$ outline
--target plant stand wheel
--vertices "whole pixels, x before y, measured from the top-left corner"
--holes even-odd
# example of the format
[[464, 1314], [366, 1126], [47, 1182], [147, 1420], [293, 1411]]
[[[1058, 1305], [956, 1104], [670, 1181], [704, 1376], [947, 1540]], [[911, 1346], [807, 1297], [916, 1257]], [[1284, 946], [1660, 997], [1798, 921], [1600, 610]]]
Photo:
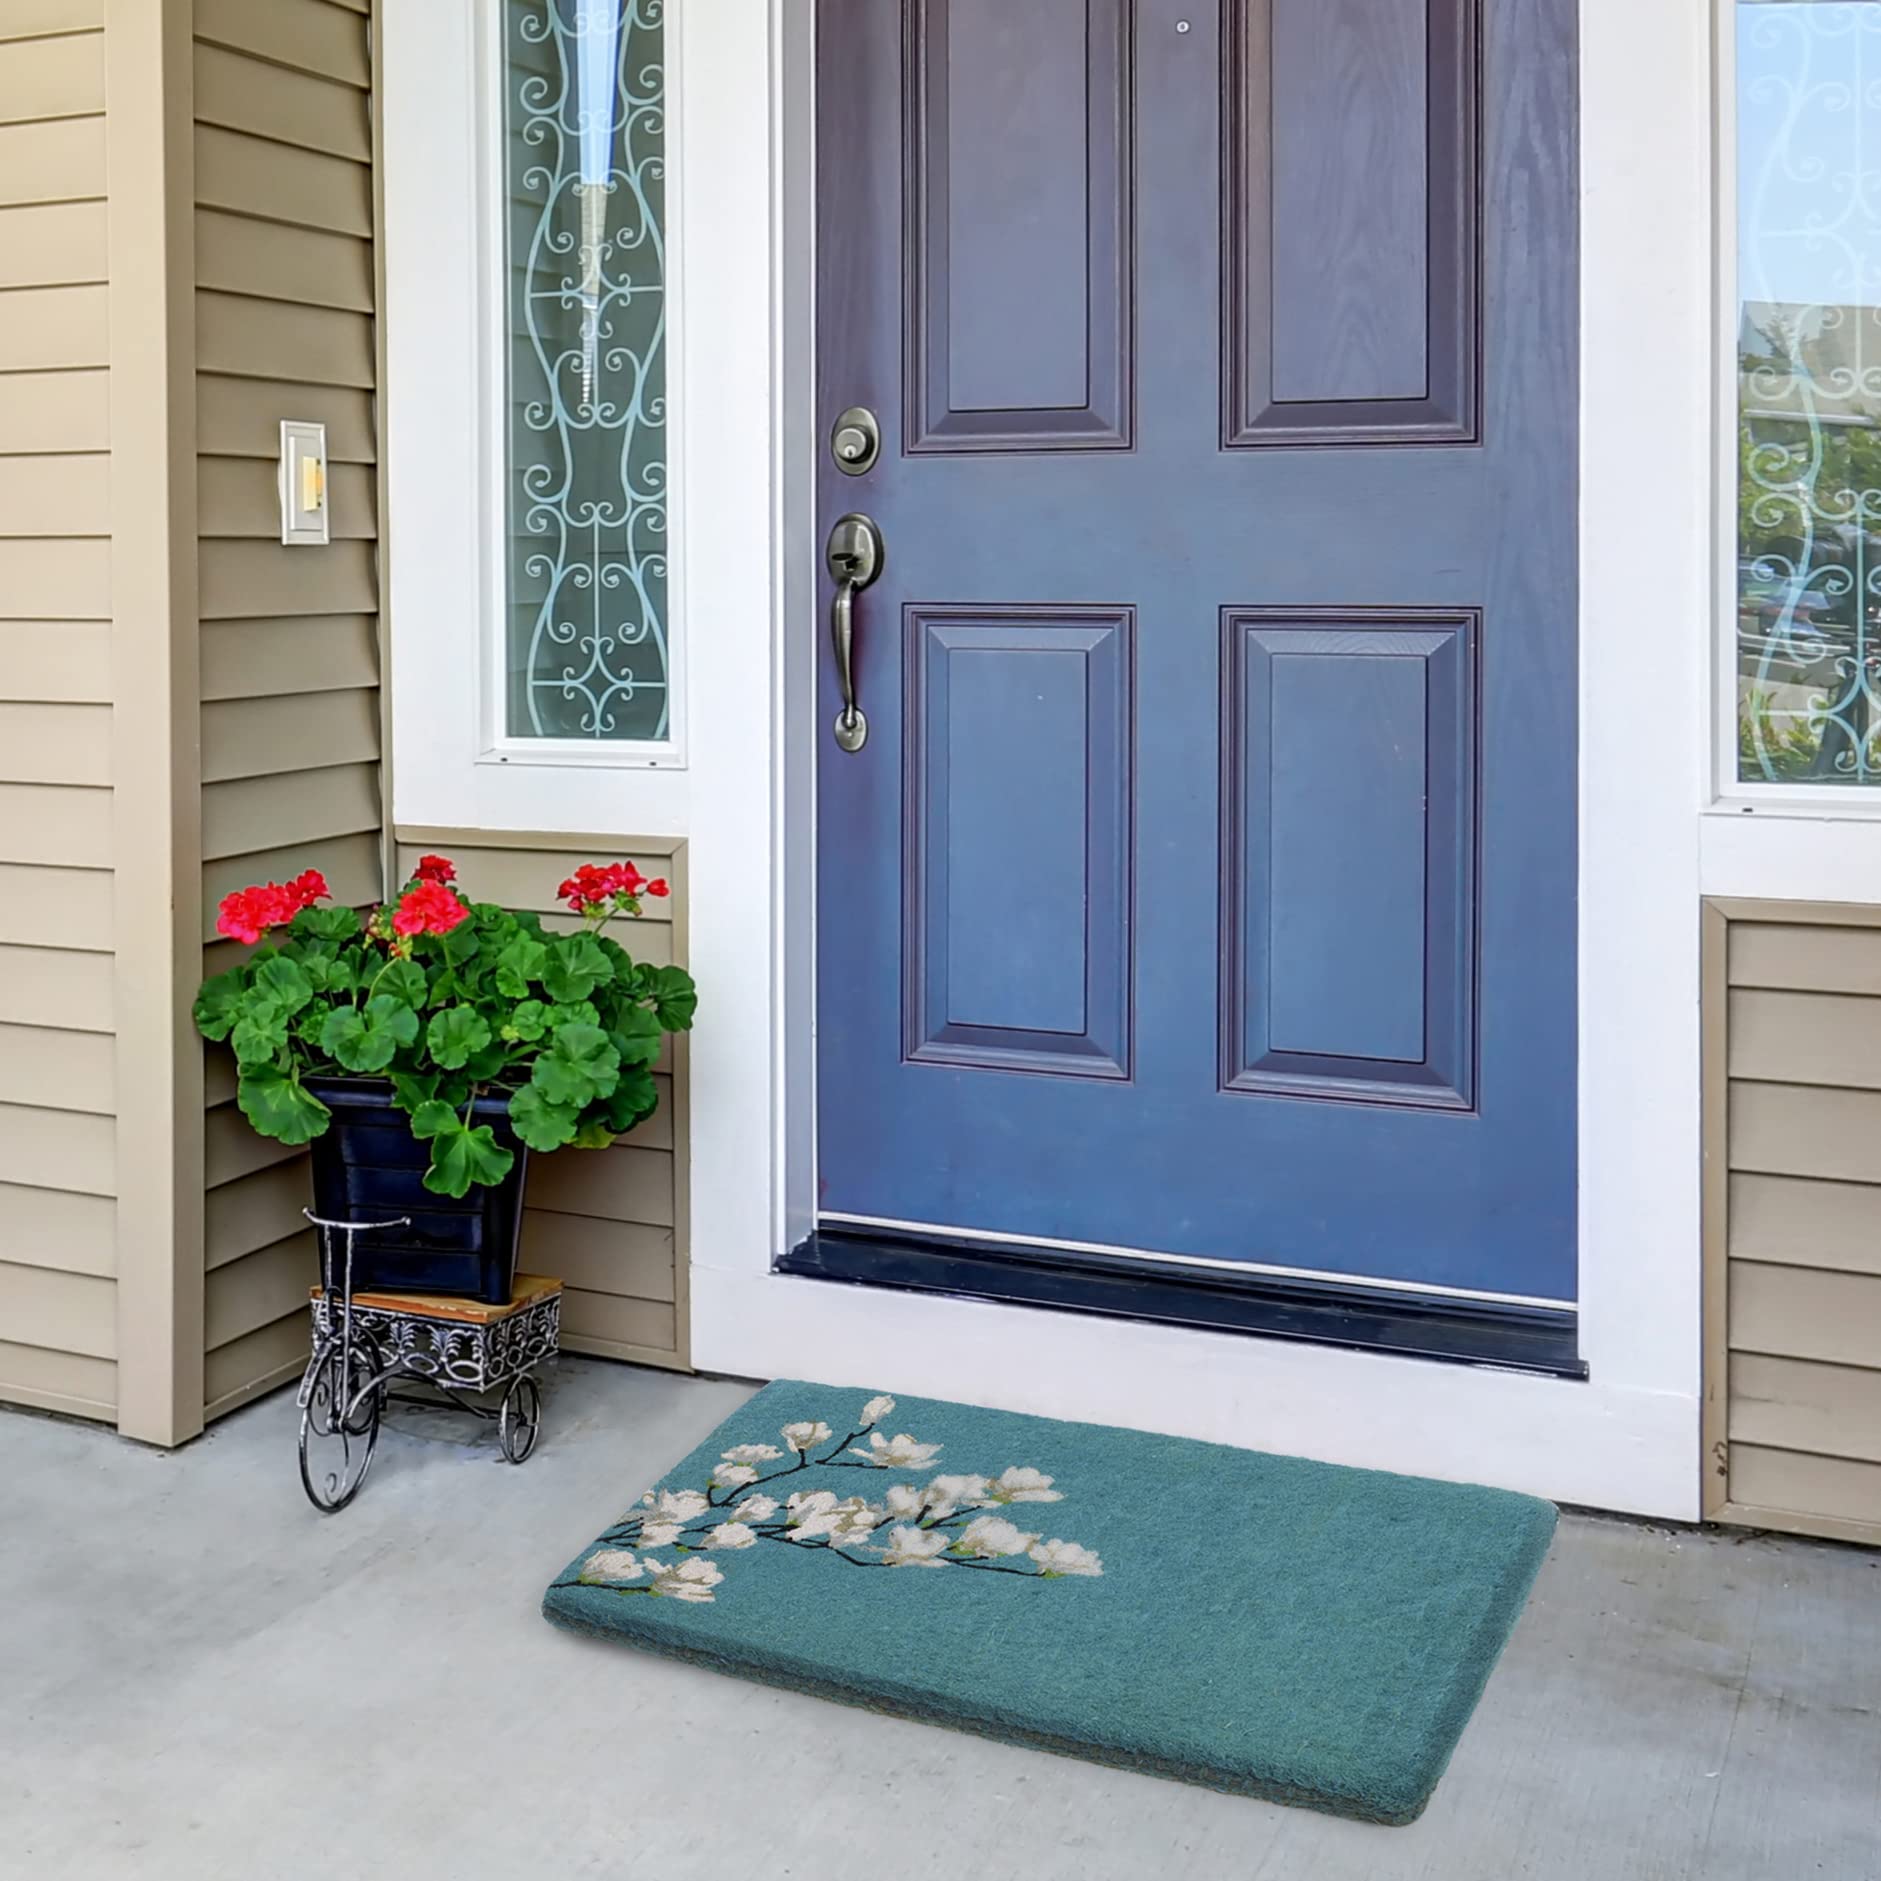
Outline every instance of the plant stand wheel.
[[541, 1426], [541, 1394], [535, 1379], [530, 1373], [522, 1373], [511, 1382], [503, 1398], [498, 1421], [500, 1445], [507, 1460], [514, 1465], [520, 1465], [528, 1459], [536, 1446]]
[[356, 1342], [350, 1350], [340, 1338], [328, 1338], [311, 1361], [302, 1383], [298, 1449], [301, 1481], [310, 1502], [324, 1513], [335, 1513], [349, 1505], [362, 1486], [376, 1452], [386, 1395], [369, 1342]]

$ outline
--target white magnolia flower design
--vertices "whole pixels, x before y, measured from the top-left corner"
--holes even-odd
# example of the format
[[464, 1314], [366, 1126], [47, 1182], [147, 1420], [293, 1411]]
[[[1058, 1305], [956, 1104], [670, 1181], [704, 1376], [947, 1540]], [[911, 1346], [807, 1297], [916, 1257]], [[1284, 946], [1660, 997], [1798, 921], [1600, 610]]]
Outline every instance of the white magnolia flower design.
[[705, 1513], [710, 1505], [704, 1493], [688, 1490], [676, 1491], [660, 1490], [657, 1495], [650, 1493], [642, 1498], [642, 1505], [661, 1520], [689, 1523]]
[[934, 1476], [921, 1494], [928, 1519], [944, 1520], [963, 1506], [986, 1506], [989, 1479], [981, 1475]]
[[978, 1506], [995, 1506], [1024, 1502], [1045, 1502], [1061, 1500], [1063, 1495], [1052, 1487], [1054, 1479], [1032, 1468], [1010, 1467], [989, 1482], [983, 1498], [978, 1499]]
[[642, 1579], [644, 1568], [630, 1550], [604, 1549], [593, 1552], [582, 1564], [578, 1578], [585, 1584], [622, 1585]]
[[939, 1557], [948, 1545], [947, 1534], [903, 1526], [891, 1530], [888, 1546], [883, 1555], [884, 1564], [893, 1567], [914, 1567], [943, 1568], [948, 1564]]
[[657, 1597], [673, 1598], [690, 1603], [712, 1603], [714, 1596], [711, 1590], [724, 1582], [724, 1574], [714, 1563], [694, 1557], [682, 1562], [664, 1563], [648, 1560], [643, 1563], [656, 1577], [651, 1591]]
[[1011, 1522], [999, 1517], [981, 1516], [968, 1523], [951, 1546], [954, 1552], [964, 1556], [989, 1558], [1024, 1554], [1042, 1539], [1037, 1533], [1023, 1533]]
[[906, 1433], [887, 1439], [878, 1431], [871, 1431], [868, 1448], [853, 1445], [847, 1454], [861, 1457], [876, 1467], [886, 1468], [919, 1469], [931, 1467], [933, 1458], [937, 1456], [944, 1445], [920, 1443]]
[[1093, 1552], [1080, 1544], [1060, 1540], [1038, 1541], [1026, 1551], [1044, 1577], [1082, 1576], [1096, 1577], [1103, 1573], [1101, 1559]]
[[[829, 1422], [813, 1418], [786, 1424], [780, 1433], [792, 1459], [774, 1445], [750, 1442], [727, 1447], [709, 1473], [708, 1490], [662, 1488], [646, 1494], [557, 1587], [584, 1586], [600, 1594], [655, 1596], [709, 1605], [727, 1577], [707, 1553], [723, 1558], [780, 1542], [812, 1554], [839, 1551], [852, 1566], [926, 1567], [1050, 1579], [1102, 1576], [1099, 1554], [1081, 1544], [1023, 1530], [1002, 1512], [1011, 1505], [1063, 1501], [1052, 1477], [1030, 1466], [1009, 1466], [999, 1474], [929, 1474], [926, 1481], [888, 1483], [879, 1502], [819, 1485], [818, 1473], [862, 1469], [932, 1472], [944, 1444], [921, 1442], [906, 1432], [887, 1437], [876, 1426], [896, 1410], [895, 1400], [883, 1394], [862, 1405], [853, 1440], [834, 1437]], [[761, 1492], [788, 1477], [807, 1485], [779, 1498]], [[660, 1559], [650, 1549], [678, 1549], [681, 1559]], [[725, 1491], [754, 1491], [733, 1502]]]

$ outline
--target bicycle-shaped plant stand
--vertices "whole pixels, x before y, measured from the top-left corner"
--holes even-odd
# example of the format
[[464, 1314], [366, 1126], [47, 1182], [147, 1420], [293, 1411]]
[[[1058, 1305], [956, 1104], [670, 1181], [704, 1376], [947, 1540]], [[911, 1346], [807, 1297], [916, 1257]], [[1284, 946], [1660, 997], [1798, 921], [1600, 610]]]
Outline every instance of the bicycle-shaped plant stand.
[[[359, 1493], [375, 1453], [385, 1406], [390, 1402], [429, 1404], [435, 1400], [392, 1395], [393, 1383], [407, 1379], [426, 1386], [458, 1408], [497, 1423], [501, 1452], [512, 1465], [527, 1461], [540, 1435], [541, 1396], [534, 1372], [558, 1352], [562, 1282], [540, 1276], [516, 1275], [510, 1303], [493, 1307], [471, 1299], [353, 1290], [353, 1254], [356, 1237], [410, 1224], [406, 1218], [337, 1222], [305, 1212], [320, 1236], [323, 1284], [312, 1290], [312, 1355], [299, 1390], [299, 1458], [303, 1486], [314, 1507], [330, 1514], [344, 1507]], [[495, 1408], [475, 1402], [469, 1394], [503, 1393]]]

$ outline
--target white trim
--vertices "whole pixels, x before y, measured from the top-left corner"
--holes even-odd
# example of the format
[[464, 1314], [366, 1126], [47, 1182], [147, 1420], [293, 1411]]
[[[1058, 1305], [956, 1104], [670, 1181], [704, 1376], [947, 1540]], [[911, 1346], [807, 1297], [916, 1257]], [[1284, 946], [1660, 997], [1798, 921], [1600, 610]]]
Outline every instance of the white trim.
[[1576, 1301], [1487, 1291], [1249, 1261], [1240, 1261], [1170, 1253], [1118, 1245], [1027, 1236], [940, 1223], [928, 1223], [823, 1210], [819, 1222], [844, 1227], [869, 1227], [899, 1234], [934, 1236], [1021, 1247], [1037, 1247], [1054, 1251], [1120, 1257], [1146, 1263], [1364, 1286], [1369, 1289], [1501, 1304], [1574, 1310]]
[[[695, 543], [687, 611], [711, 640], [694, 665], [689, 772], [595, 774], [577, 819], [509, 767], [502, 795], [452, 795], [398, 781], [400, 819], [495, 828], [618, 827], [691, 838], [693, 963], [706, 995], [692, 1050], [692, 1354], [705, 1369], [875, 1385], [1516, 1487], [1608, 1507], [1695, 1518], [1699, 1475], [1699, 920], [1701, 826], [1710, 780], [1714, 523], [1709, 9], [1582, 0], [1583, 390], [1581, 545], [1581, 1317], [1590, 1381], [1577, 1384], [1298, 1345], [820, 1283], [770, 1271], [813, 1214], [811, 684], [821, 635], [813, 604], [812, 177], [807, 111], [813, 10], [797, 0], [682, 0], [671, 12], [683, 43], [685, 144], [675, 157], [688, 262], [687, 336], [693, 361], [672, 394], [688, 452], [686, 490]], [[408, 286], [392, 305], [398, 686], [409, 701], [414, 606], [438, 621], [433, 545], [453, 522], [449, 441], [468, 378], [418, 342], [408, 312], [447, 298], [466, 270], [447, 238], [414, 223], [426, 203], [449, 210], [467, 157], [434, 97], [469, 0], [441, 6], [387, 5], [390, 261]], [[1641, 528], [1637, 484], [1620, 473], [1645, 435], [1657, 452], [1651, 531]], [[431, 471], [399, 465], [414, 447]]]
[[[755, 1170], [726, 1134], [694, 1149], [695, 1210], [717, 1209], [726, 1231], [695, 1237], [693, 1354], [711, 1370], [900, 1384], [903, 1389], [1283, 1449], [1342, 1461], [1504, 1483], [1604, 1506], [1692, 1518], [1699, 1508], [1698, 816], [1708, 768], [1712, 391], [1708, 23], [1700, 11], [1583, 0], [1582, 885], [1581, 940], [1582, 1330], [1592, 1376], [1586, 1385], [822, 1283], [772, 1274], [771, 1254], [799, 1236], [815, 1205], [805, 1115], [814, 1037], [807, 952], [812, 924], [806, 690], [819, 638], [804, 579], [817, 545], [801, 492], [813, 439], [808, 273], [814, 185], [804, 129], [810, 63], [808, 10], [773, 0], [774, 86], [759, 90], [744, 41], [756, 1], [693, 13], [694, 54], [715, 60], [719, 109], [746, 128], [702, 159], [776, 206], [772, 396], [778, 442], [773, 499], [772, 879], [770, 1202], [764, 1233], [722, 1197], [747, 1190]], [[752, 305], [695, 299], [694, 344], [744, 353], [758, 342]], [[1652, 537], [1639, 531], [1636, 490], [1609, 472], [1643, 432], [1663, 450]], [[1639, 332], [1655, 335], [1655, 369], [1640, 371]]]

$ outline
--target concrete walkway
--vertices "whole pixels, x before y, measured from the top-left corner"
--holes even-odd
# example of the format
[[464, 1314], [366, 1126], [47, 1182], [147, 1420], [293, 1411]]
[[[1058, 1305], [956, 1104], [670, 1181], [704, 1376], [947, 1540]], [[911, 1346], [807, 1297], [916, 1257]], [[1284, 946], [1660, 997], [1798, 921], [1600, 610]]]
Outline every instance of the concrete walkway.
[[747, 1395], [747, 1388], [571, 1359], [553, 1380], [544, 1446], [522, 1470], [455, 1442], [461, 1422], [402, 1411], [354, 1508], [325, 1520], [306, 1507], [294, 1470], [292, 1393], [253, 1406], [173, 1456], [50, 1419], [0, 1412], [0, 1873], [4, 1876], [269, 1881], [348, 1875], [523, 1881], [554, 1875], [1111, 1881], [1111, 1877], [1264, 1877], [1268, 1881], [1755, 1881], [1881, 1878], [1881, 1556], [1823, 1545], [1678, 1534], [1585, 1517], [1565, 1520], [1530, 1607], [1426, 1817], [1408, 1829], [1369, 1828], [887, 1720], [571, 1638], [537, 1617], [541, 1587], [599, 1526]]

